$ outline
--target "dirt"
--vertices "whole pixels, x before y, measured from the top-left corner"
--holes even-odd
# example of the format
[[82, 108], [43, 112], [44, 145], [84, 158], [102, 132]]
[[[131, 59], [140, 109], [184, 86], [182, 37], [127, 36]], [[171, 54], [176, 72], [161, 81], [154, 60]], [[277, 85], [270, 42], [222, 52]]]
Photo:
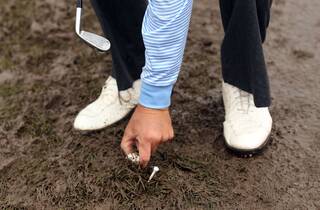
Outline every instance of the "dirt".
[[[0, 206], [4, 209], [152, 209], [158, 208], [171, 209], [320, 209], [320, 105], [320, 72], [320, 0], [276, 0], [273, 6], [273, 16], [265, 48], [271, 82], [273, 101], [271, 109], [274, 121], [272, 142], [263, 154], [249, 159], [240, 158], [229, 153], [223, 144], [222, 127], [224, 112], [221, 98], [219, 49], [223, 35], [217, 0], [196, 0], [183, 68], [173, 96], [172, 114], [176, 136], [174, 142], [162, 146], [152, 159], [152, 164], [159, 165], [160, 171], [151, 182], [147, 183], [149, 173], [138, 169], [127, 162], [118, 148], [127, 120], [99, 132], [81, 133], [72, 130], [72, 123], [77, 112], [97, 97], [104, 82], [110, 72], [111, 62], [110, 53], [100, 55], [79, 41], [74, 34], [75, 4], [68, 1], [0, 0], [0, 174]], [[86, 2], [86, 28], [95, 31], [101, 31], [92, 11]]]

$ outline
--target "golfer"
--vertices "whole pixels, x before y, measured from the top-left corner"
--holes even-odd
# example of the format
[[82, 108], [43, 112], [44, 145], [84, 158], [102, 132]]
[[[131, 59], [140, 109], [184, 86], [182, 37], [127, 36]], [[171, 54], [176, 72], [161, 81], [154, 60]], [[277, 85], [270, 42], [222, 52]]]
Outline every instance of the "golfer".
[[[91, 0], [92, 4], [99, 19], [104, 33], [111, 42], [111, 49], [113, 61], [112, 74], [106, 81], [97, 100], [90, 104], [81, 111], [76, 118], [74, 124], [75, 129], [87, 131], [101, 129], [111, 125], [122, 119], [134, 110], [133, 114], [126, 128], [121, 144], [122, 150], [127, 154], [133, 152], [133, 146], [136, 145], [139, 151], [141, 166], [146, 167], [152, 154], [160, 144], [173, 139], [174, 133], [169, 111], [172, 91], [180, 70], [184, 52], [192, 9], [192, 0], [149, 0], [148, 4], [145, 0]], [[273, 122], [268, 109], [270, 102], [269, 85], [262, 45], [265, 39], [270, 16], [271, 0], [220, 0], [220, 6], [225, 35], [221, 49], [221, 55], [223, 79], [222, 90], [225, 109], [224, 134], [226, 145], [232, 150], [246, 154], [254, 154], [267, 144]]]

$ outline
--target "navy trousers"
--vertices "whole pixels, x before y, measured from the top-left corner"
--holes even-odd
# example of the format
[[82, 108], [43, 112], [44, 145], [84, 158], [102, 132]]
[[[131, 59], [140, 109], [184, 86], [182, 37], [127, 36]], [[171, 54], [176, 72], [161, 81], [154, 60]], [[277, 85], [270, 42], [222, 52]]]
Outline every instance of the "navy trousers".
[[[225, 36], [221, 48], [221, 56], [222, 72], [224, 81], [241, 89], [253, 94], [256, 107], [266, 107], [270, 105], [270, 98], [269, 83], [262, 45], [266, 37], [266, 33], [270, 18], [270, 11], [272, 0], [220, 0], [220, 6], [222, 21], [225, 32]], [[92, 4], [100, 22], [106, 37], [110, 39], [112, 45], [111, 49], [113, 61], [113, 68], [112, 75], [116, 78], [119, 90], [124, 90], [131, 87], [133, 81], [139, 79], [145, 62], [144, 54], [145, 50], [141, 32], [143, 16], [147, 5], [147, 0], [91, 0]]]
[[145, 50], [141, 31], [142, 27], [142, 23], [147, 4], [146, 0], [91, 0], [91, 2], [98, 18], [105, 35], [111, 41], [111, 51], [113, 63], [112, 76], [117, 80], [118, 90], [125, 90], [131, 87], [133, 82], [139, 78], [145, 63]]
[[254, 94], [254, 102], [257, 107], [266, 107], [270, 105], [270, 98], [269, 83], [264, 56], [263, 52], [262, 43], [265, 41], [267, 28], [269, 24], [270, 16], [270, 11], [272, 0], [220, 0], [220, 5], [222, 20], [225, 32], [225, 36], [221, 48], [221, 56], [222, 72], [224, 81], [250, 93]]

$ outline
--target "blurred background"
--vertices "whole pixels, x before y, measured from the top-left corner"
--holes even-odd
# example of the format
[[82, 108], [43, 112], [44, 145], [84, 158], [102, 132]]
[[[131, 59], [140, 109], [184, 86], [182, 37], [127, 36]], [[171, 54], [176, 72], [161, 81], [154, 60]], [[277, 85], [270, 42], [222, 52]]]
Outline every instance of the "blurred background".
[[[320, 71], [320, 0], [274, 0], [271, 23], [265, 47], [273, 99], [271, 110], [274, 120], [272, 143], [262, 155], [249, 159], [239, 158], [227, 152], [223, 144], [222, 125], [224, 114], [220, 89], [221, 82], [219, 52], [223, 34], [217, 0], [194, 0], [194, 10], [183, 67], [173, 95], [172, 113], [176, 137], [172, 144], [162, 146], [152, 160], [161, 170], [150, 184], [146, 182], [149, 173], [140, 171], [126, 162], [120, 150], [119, 144], [127, 121], [98, 132], [80, 133], [72, 130], [72, 123], [77, 112], [97, 97], [104, 82], [111, 70], [111, 53], [100, 54], [80, 41], [74, 33], [76, 2], [58, 0], [0, 0], [0, 207], [8, 209], [151, 209], [155, 207], [171, 209], [320, 209], [320, 105]], [[85, 13], [83, 19], [86, 29], [102, 34], [99, 24], [93, 12], [89, 1], [84, 1]]]

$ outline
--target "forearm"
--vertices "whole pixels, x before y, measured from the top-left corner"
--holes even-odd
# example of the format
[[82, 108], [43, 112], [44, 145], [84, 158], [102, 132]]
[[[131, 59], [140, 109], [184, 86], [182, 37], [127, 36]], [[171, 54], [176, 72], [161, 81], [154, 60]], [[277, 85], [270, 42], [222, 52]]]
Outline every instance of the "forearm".
[[143, 24], [142, 32], [146, 50], [145, 55], [146, 59], [146, 63], [141, 76], [142, 81], [141, 94], [139, 102], [144, 106], [151, 108], [164, 108], [169, 106], [171, 102], [170, 102], [173, 86], [177, 79], [181, 67], [187, 36], [192, 8], [192, 0], [149, 0], [149, 4], [146, 11]]

